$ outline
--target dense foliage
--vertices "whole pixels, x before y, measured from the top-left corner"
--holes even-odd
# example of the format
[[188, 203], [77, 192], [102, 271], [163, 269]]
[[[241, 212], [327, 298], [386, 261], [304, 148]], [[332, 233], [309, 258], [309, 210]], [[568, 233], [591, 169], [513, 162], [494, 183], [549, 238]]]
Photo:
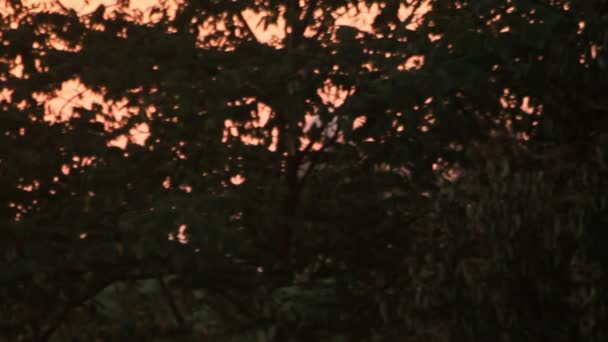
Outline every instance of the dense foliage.
[[[0, 337], [8, 341], [477, 341], [604, 341], [608, 339], [608, 212], [608, 56], [608, 1], [602, 0], [419, 1], [323, 0], [161, 1], [146, 10], [133, 9], [125, 0], [112, 5], [71, 9], [59, 1], [30, 5], [12, 0], [0, 7], [0, 245]], [[81, 92], [56, 104], [70, 84], [79, 84]], [[346, 19], [360, 10], [371, 25]]]

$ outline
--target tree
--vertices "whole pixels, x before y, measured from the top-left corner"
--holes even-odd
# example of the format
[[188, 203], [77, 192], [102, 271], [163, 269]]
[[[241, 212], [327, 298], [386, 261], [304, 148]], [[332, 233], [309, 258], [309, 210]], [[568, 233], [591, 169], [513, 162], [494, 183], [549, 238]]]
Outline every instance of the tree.
[[[480, 51], [479, 55], [455, 48], [454, 54], [479, 56], [476, 63], [486, 62], [486, 72], [481, 78], [496, 84], [505, 95], [502, 100], [511, 110], [502, 111], [513, 139], [476, 149], [485, 165], [461, 179], [460, 184], [446, 189], [445, 209], [462, 216], [462, 221], [446, 214], [447, 241], [457, 251], [461, 274], [458, 278], [467, 285], [452, 293], [463, 303], [475, 303], [467, 315], [459, 311], [465, 321], [475, 322], [466, 333], [487, 339], [502, 336], [510, 340], [604, 340], [606, 333], [601, 327], [605, 318], [600, 312], [606, 305], [604, 282], [605, 257], [598, 247], [605, 239], [600, 228], [606, 217], [605, 198], [605, 146], [605, 103], [597, 91], [606, 85], [605, 56], [596, 52], [605, 43], [596, 29], [605, 23], [605, 3], [600, 1], [583, 3], [514, 2], [503, 7], [474, 7], [457, 9], [446, 3], [444, 13], [464, 10], [474, 14], [469, 25], [478, 29], [480, 14], [488, 33], [480, 36], [484, 29], [437, 31], [450, 41], [466, 41], [481, 45], [481, 50], [469, 47], [468, 51]], [[450, 20], [440, 14], [434, 20]], [[457, 265], [445, 259], [453, 269], [458, 269]]]
[[[2, 12], [0, 57], [2, 78], [0, 174], [4, 257], [2, 261], [2, 330], [9, 340], [58, 341], [76, 339], [123, 340], [135, 336], [145, 340], [371, 341], [604, 340], [606, 300], [602, 223], [606, 223], [606, 101], [605, 2], [525, 1], [471, 3], [448, 1], [249, 1], [160, 2], [143, 12], [123, 3], [77, 11], [56, 1], [53, 6], [27, 6], [11, 0]], [[48, 105], [69, 84], [79, 84], [81, 91], [60, 106]], [[356, 11], [368, 12], [369, 27], [343, 18]]]

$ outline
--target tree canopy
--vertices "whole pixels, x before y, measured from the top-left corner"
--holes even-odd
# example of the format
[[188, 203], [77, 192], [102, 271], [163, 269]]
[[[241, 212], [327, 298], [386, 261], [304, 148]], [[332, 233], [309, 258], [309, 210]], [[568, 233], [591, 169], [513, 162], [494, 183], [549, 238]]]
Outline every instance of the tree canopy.
[[550, 0], [468, 1], [440, 0], [327, 0], [151, 1], [150, 5], [85, 1], [83, 8], [58, 1], [6, 1], [0, 8], [0, 244], [0, 337], [10, 341], [260, 341], [605, 341], [608, 337], [608, 230], [608, 72], [608, 0]]

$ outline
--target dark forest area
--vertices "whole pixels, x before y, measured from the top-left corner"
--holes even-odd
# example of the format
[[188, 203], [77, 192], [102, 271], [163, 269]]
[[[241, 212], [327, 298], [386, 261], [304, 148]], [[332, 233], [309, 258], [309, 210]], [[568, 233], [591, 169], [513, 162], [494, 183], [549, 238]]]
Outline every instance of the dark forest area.
[[0, 9], [0, 341], [61, 342], [65, 341], [402, 342], [608, 342], [608, 219], [608, 0], [380, 0], [164, 0], [136, 1], [1, 0]]

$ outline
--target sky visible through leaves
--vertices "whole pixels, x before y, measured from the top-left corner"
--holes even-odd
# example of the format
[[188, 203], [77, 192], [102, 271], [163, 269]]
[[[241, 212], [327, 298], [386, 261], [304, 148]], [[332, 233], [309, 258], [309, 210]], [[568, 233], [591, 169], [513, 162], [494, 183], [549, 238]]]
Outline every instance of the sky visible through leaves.
[[607, 57], [608, 0], [490, 1], [428, 0], [268, 0], [24, 1], [0, 0], [1, 26], [0, 69], [0, 221], [5, 239], [0, 240], [0, 334], [16, 341], [108, 340], [195, 341], [282, 342], [357, 342], [390, 341], [469, 342], [607, 341], [608, 333], [608, 254], [605, 249], [608, 202]]
[[[129, 115], [129, 109], [136, 112], [138, 108], [127, 108], [126, 101], [106, 102], [101, 95], [97, 94], [80, 83], [78, 79], [65, 82], [54, 98], [41, 97], [40, 101], [45, 102], [47, 110], [47, 120], [51, 121], [60, 120], [69, 120], [73, 107], [82, 107], [90, 109], [94, 103], [101, 105], [104, 113], [112, 114], [120, 123], [121, 118]], [[364, 32], [373, 32], [372, 24], [379, 11], [377, 3], [369, 6], [362, 3], [357, 7], [343, 8], [336, 12], [336, 25], [348, 25], [353, 26]], [[243, 12], [243, 16], [259, 41], [265, 44], [276, 45], [285, 37], [285, 22], [280, 18], [277, 25], [270, 25], [264, 28], [260, 21], [264, 14], [248, 10]], [[25, 0], [24, 5], [38, 5], [42, 9], [55, 9], [62, 8], [75, 11], [80, 14], [91, 13], [101, 5], [105, 6], [110, 9], [118, 3], [108, 0]], [[328, 82], [324, 87], [318, 90], [323, 100], [337, 108], [342, 104], [348, 95], [348, 91], [335, 86]], [[142, 145], [149, 136], [149, 127], [144, 123], [133, 128], [130, 132], [130, 136], [122, 136], [108, 143], [111, 145], [125, 147], [128, 140]], [[129, 11], [137, 15], [145, 22], [153, 19], [145, 17], [151, 7], [156, 4], [156, 0], [133, 0], [129, 2]], [[264, 125], [268, 118], [270, 108], [260, 103], [258, 110], [259, 124]], [[420, 57], [413, 57], [404, 61], [403, 67], [407, 69], [419, 67], [423, 61]], [[238, 131], [229, 119], [225, 122], [226, 134], [239, 135]], [[402, 4], [398, 13], [402, 20], [411, 14], [412, 10]], [[415, 8], [416, 16], [422, 16], [429, 8], [427, 3]], [[242, 135], [243, 142], [256, 144], [256, 139]], [[244, 179], [240, 174], [233, 177], [234, 184], [240, 184]], [[16, 75], [20, 75], [22, 66], [18, 65], [11, 71]], [[315, 124], [314, 116], [309, 116], [307, 126]], [[200, 34], [204, 35], [216, 28], [208, 28], [202, 30]], [[354, 128], [359, 127], [362, 123], [363, 117], [354, 123]], [[176, 9], [173, 0], [168, 3], [168, 9]], [[408, 28], [415, 29], [417, 21], [413, 20]], [[152, 107], [145, 110], [148, 112], [156, 110]], [[312, 35], [312, 32], [305, 32], [305, 35]], [[5, 98], [9, 95], [3, 89]], [[303, 145], [308, 142], [304, 138]], [[100, 121], [104, 121], [100, 114]], [[319, 148], [318, 144], [313, 147]]]

